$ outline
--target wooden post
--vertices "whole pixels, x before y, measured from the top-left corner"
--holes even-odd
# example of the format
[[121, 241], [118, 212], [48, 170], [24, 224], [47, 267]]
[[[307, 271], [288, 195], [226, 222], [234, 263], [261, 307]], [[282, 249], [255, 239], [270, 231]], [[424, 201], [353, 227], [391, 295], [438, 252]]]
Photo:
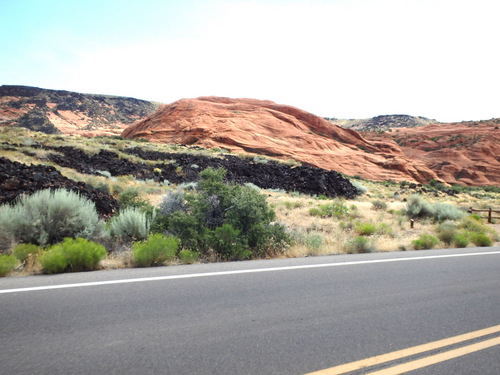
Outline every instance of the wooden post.
[[492, 224], [492, 211], [491, 206], [488, 211], [488, 223], [491, 224]]
[[470, 214], [474, 213], [473, 212], [473, 209], [474, 208], [470, 207], [467, 212]]
[[410, 228], [413, 229], [414, 227], [414, 220], [412, 219], [410, 219]]

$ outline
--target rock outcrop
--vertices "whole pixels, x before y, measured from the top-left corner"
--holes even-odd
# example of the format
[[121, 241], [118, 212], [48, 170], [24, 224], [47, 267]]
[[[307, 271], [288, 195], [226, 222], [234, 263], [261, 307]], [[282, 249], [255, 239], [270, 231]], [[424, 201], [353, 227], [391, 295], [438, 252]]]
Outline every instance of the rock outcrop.
[[412, 160], [406, 156], [394, 141], [368, 141], [355, 131], [334, 125], [329, 121], [297, 108], [272, 102], [252, 99], [235, 99], [216, 97], [201, 97], [196, 99], [183, 99], [168, 105], [161, 106], [156, 112], [132, 125], [123, 132], [123, 137], [136, 138], [144, 138], [156, 142], [196, 145], [208, 148], [223, 148], [235, 153], [252, 153], [299, 161], [308, 166], [337, 171], [353, 176], [357, 175], [370, 180], [378, 180], [409, 181], [423, 183], [439, 178], [431, 169], [421, 162]]
[[392, 141], [396, 142], [407, 157], [415, 160], [419, 160], [436, 173], [439, 178], [447, 183], [474, 186], [500, 185], [500, 119], [454, 123], [441, 123], [415, 128], [400, 128], [395, 131], [382, 133], [363, 132], [363, 136], [375, 142], [385, 142]]

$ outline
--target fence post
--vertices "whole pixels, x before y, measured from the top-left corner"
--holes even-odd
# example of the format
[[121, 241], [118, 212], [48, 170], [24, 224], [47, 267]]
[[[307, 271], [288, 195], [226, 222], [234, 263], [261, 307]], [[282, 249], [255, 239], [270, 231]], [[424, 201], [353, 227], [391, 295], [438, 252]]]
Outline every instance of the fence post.
[[414, 219], [410, 219], [410, 228], [413, 229], [414, 227]]
[[492, 224], [492, 210], [490, 206], [488, 213], [488, 223], [491, 224]]

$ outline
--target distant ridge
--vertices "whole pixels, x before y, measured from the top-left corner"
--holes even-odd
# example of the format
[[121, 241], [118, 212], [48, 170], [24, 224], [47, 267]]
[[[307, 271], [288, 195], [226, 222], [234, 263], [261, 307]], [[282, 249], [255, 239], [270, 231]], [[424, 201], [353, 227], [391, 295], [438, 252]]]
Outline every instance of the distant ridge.
[[59, 133], [89, 136], [102, 135], [118, 135], [130, 124], [150, 114], [156, 110], [159, 104], [133, 98], [107, 95], [85, 94], [62, 90], [53, 90], [27, 86], [3, 85], [0, 89], [0, 126], [18, 126], [47, 133]]
[[401, 114], [397, 114], [393, 115], [382, 115], [366, 119], [328, 119], [333, 123], [342, 127], [362, 131], [381, 131], [394, 128], [409, 127], [414, 127], [425, 126], [433, 123], [437, 123], [438, 121], [419, 116], [413, 116]]

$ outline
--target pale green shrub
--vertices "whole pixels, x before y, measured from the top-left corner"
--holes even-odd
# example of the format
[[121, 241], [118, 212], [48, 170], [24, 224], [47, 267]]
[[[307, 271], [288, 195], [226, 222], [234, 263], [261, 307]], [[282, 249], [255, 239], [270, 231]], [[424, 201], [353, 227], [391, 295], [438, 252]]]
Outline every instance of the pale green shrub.
[[110, 221], [109, 226], [112, 236], [123, 241], [128, 241], [145, 240], [149, 234], [151, 225], [151, 221], [145, 212], [139, 208], [126, 208]]
[[90, 239], [96, 232], [99, 219], [95, 206], [93, 202], [73, 192], [62, 189], [54, 190], [45, 189], [28, 196], [23, 194], [13, 205], [3, 205], [0, 210], [0, 246], [14, 242], [31, 243], [43, 246], [60, 242], [66, 237], [79, 237]]

